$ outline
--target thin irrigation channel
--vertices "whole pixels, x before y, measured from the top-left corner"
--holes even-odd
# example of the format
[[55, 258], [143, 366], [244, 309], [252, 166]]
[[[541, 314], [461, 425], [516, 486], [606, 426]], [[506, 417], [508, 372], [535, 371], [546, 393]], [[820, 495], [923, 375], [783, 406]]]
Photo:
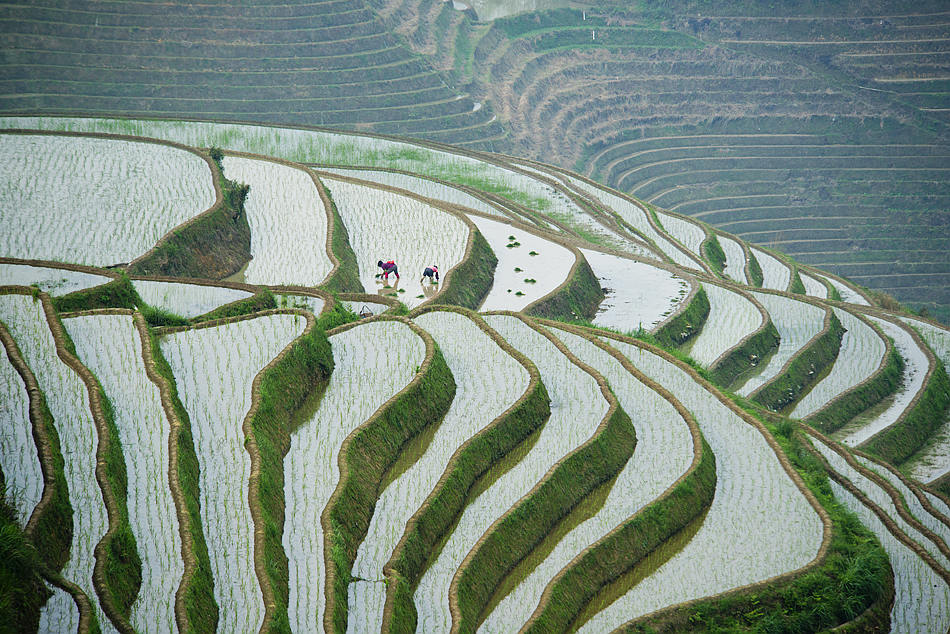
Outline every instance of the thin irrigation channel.
[[801, 398], [789, 416], [795, 418], [804, 418], [818, 411], [843, 392], [857, 385], [871, 376], [876, 372], [886, 351], [886, 346], [884, 341], [873, 328], [853, 314], [835, 306], [833, 310], [845, 329], [838, 356], [827, 375]]
[[[330, 192], [349, 234], [351, 246], [357, 258], [360, 279], [364, 287], [370, 291], [393, 295], [411, 308], [425, 301], [419, 280], [425, 267], [436, 265], [444, 274], [463, 260], [470, 231], [464, 222], [451, 214], [412, 198], [376, 188], [324, 177], [323, 181]], [[403, 279], [397, 280], [391, 274], [387, 281], [375, 276], [382, 271], [376, 266], [378, 261], [395, 260]]]
[[588, 249], [579, 249], [605, 290], [605, 297], [593, 319], [595, 325], [614, 329], [623, 332], [643, 330], [650, 331], [678, 310], [690, 291], [690, 283], [685, 279], [663, 268], [646, 263]]
[[5, 497], [17, 510], [17, 520], [21, 528], [25, 527], [34, 509], [43, 497], [44, 481], [37, 446], [34, 440], [30, 414], [30, 398], [23, 380], [10, 360], [4, 346], [0, 345], [0, 468], [4, 477]]
[[604, 338], [638, 369], [671, 392], [695, 417], [702, 433], [716, 456], [717, 483], [715, 497], [702, 525], [692, 540], [679, 552], [615, 601], [593, 616], [580, 630], [586, 632], [611, 631], [631, 619], [674, 604], [720, 593], [798, 570], [814, 560], [822, 547], [825, 528], [822, 518], [792, 478], [762, 430], [742, 418], [688, 372], [672, 362], [641, 347], [612, 338]]
[[807, 343], [824, 328], [825, 309], [813, 304], [782, 295], [750, 291], [751, 295], [763, 305], [775, 325], [780, 337], [778, 348], [771, 356], [735, 393], [743, 396], [747, 396], [766, 383], [776, 377], [792, 357], [799, 353]]
[[251, 472], [251, 459], [246, 449], [242, 423], [251, 405], [251, 386], [255, 376], [293, 340], [303, 332], [307, 322], [301, 315], [271, 314], [209, 327], [189, 329], [161, 336], [160, 347], [174, 374], [180, 398], [190, 418], [199, 465], [201, 520], [211, 562], [215, 599], [220, 608], [219, 628], [224, 631], [257, 631], [264, 615], [263, 597], [254, 566], [254, 524], [248, 501], [248, 483]]
[[112, 281], [111, 277], [67, 269], [5, 262], [0, 262], [0, 284], [9, 285], [31, 286], [35, 284], [40, 290], [54, 296], [64, 295], [76, 291], [95, 287]]
[[751, 246], [750, 249], [759, 263], [763, 274], [763, 287], [766, 288], [783, 292], [787, 290], [791, 279], [791, 270], [788, 265], [777, 258], [760, 249]]
[[472, 215], [471, 219], [488, 243], [498, 260], [495, 270], [493, 286], [483, 301], [480, 311], [505, 310], [519, 311], [557, 289], [568, 277], [577, 258], [570, 250], [559, 244], [509, 224]]
[[550, 552], [495, 608], [487, 617], [479, 630], [485, 632], [517, 632], [532, 615], [548, 582], [580, 553], [613, 530], [659, 496], [689, 468], [694, 458], [694, 442], [688, 425], [673, 405], [657, 392], [638, 380], [616, 359], [593, 343], [577, 335], [558, 329], [550, 329], [579, 359], [603, 374], [636, 428], [637, 448], [614, 482], [600, 510], [567, 533]]
[[131, 282], [142, 301], [154, 308], [165, 310], [189, 319], [205, 314], [223, 305], [252, 296], [251, 292], [243, 290], [225, 287], [151, 280], [136, 279]]
[[715, 284], [703, 283], [710, 305], [710, 312], [700, 333], [686, 344], [684, 351], [704, 367], [708, 367], [732, 347], [736, 345], [762, 325], [762, 315], [756, 305], [746, 297], [737, 292]]
[[534, 362], [551, 399], [551, 414], [534, 444], [523, 458], [469, 503], [438, 556], [422, 577], [414, 596], [418, 617], [417, 632], [448, 632], [452, 626], [452, 617], [449, 607], [450, 584], [461, 563], [477, 543], [486, 529], [502, 516], [540, 481], [555, 463], [587, 441], [599, 426], [610, 407], [594, 377], [576, 365], [549, 340], [517, 317], [506, 315], [489, 315], [484, 319], [511, 345]]
[[[530, 376], [527, 370], [513, 357], [506, 352], [467, 316], [453, 312], [441, 311], [422, 314], [414, 318], [415, 323], [429, 332], [436, 341], [455, 379], [457, 387], [455, 399], [425, 449], [415, 462], [380, 494], [366, 537], [360, 546], [353, 568], [353, 576], [362, 580], [379, 580], [383, 578], [383, 569], [400, 539], [407, 523], [439, 481], [448, 462], [461, 445], [513, 405], [528, 388]], [[378, 587], [363, 588], [361, 582], [350, 585], [348, 632], [379, 631], [383, 621], [385, 586], [382, 587], [383, 602], [377, 601]]]
[[0, 240], [0, 255], [24, 258], [46, 259], [98, 266], [108, 266], [131, 261], [149, 250], [169, 231], [212, 206], [216, 199], [210, 167], [206, 161], [195, 153], [162, 144], [75, 136], [2, 134], [0, 138], [0, 152], [6, 158], [0, 166], [0, 222], [4, 227]]
[[324, 280], [334, 266], [327, 251], [328, 215], [313, 177], [306, 169], [259, 158], [227, 155], [222, 160], [225, 178], [250, 185], [250, 189], [245, 207], [251, 232], [251, 260], [244, 273], [245, 281], [251, 284], [316, 286]]
[[284, 459], [286, 516], [282, 543], [289, 561], [289, 619], [292, 630], [298, 632], [315, 632], [322, 630], [327, 590], [325, 574], [325, 537], [320, 518], [339, 481], [340, 475], [338, 464], [340, 446], [349, 435], [364, 423], [383, 405], [410, 383], [426, 356], [426, 343], [404, 323], [397, 321], [373, 321], [343, 330], [330, 337], [335, 366], [325, 391], [313, 414], [292, 433], [290, 449]]
[[[92, 581], [95, 547], [108, 530], [108, 517], [101, 490], [96, 479], [97, 448], [99, 441], [86, 387], [80, 377], [60, 359], [42, 303], [27, 295], [12, 294], [0, 296], [0, 320], [6, 325], [17, 344], [28, 366], [33, 370], [40, 388], [45, 395], [59, 435], [64, 461], [64, 473], [69, 489], [70, 503], [73, 509], [73, 535], [69, 559], [61, 573], [64, 578], [77, 584], [91, 601], [101, 628], [109, 633], [115, 631], [96, 599], [97, 595]], [[74, 631], [78, 625], [78, 615], [71, 597], [65, 593], [56, 593], [42, 608], [40, 616], [40, 631]]]
[[147, 376], [142, 355], [142, 343], [131, 314], [103, 314], [64, 319], [64, 324], [76, 347], [78, 357], [97, 377], [111, 402], [128, 473], [129, 520], [142, 563], [142, 584], [136, 599], [131, 607], [130, 622], [138, 632], [177, 632], [174, 610], [175, 594], [184, 572], [182, 548], [176, 511], [167, 479], [160, 476], [169, 472], [168, 439], [170, 428], [163, 409], [158, 389]]
[[855, 421], [844, 426], [835, 436], [844, 444], [851, 447], [857, 446], [896, 422], [906, 411], [920, 391], [924, 389], [930, 363], [929, 358], [906, 329], [889, 320], [867, 315], [868, 319], [880, 327], [884, 333], [894, 341], [895, 348], [905, 361], [899, 388], [893, 396], [885, 400], [886, 406], [882, 412], [873, 407], [874, 414], [869, 418], [860, 414]]

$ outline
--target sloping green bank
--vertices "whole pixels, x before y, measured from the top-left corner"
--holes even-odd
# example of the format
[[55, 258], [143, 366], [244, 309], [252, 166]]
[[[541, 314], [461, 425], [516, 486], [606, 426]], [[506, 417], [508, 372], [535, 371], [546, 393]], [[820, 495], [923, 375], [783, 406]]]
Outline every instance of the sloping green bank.
[[892, 343], [888, 338], [887, 343], [887, 352], [883, 366], [867, 380], [855, 387], [841, 394], [820, 410], [804, 420], [823, 433], [831, 433], [839, 429], [860, 413], [875, 405], [896, 390], [901, 381], [904, 364], [903, 359]]
[[269, 289], [265, 288], [250, 297], [227, 304], [203, 315], [190, 319], [189, 323], [194, 324], [221, 319], [246, 315], [257, 312], [277, 308], [277, 302]]
[[497, 258], [488, 243], [479, 231], [472, 228], [472, 240], [468, 255], [461, 263], [446, 275], [445, 281], [446, 287], [436, 298], [437, 303], [456, 305], [475, 310], [481, 305], [482, 301], [491, 289], [494, 281], [494, 272], [497, 265]]
[[158, 382], [162, 395], [163, 405], [168, 411], [171, 427], [169, 442], [171, 481], [182, 534], [182, 543], [185, 571], [176, 596], [176, 621], [180, 631], [215, 632], [218, 624], [218, 608], [213, 591], [214, 583], [208, 551], [200, 520], [199, 464], [195, 450], [190, 419], [180, 399], [172, 370], [162, 353], [157, 336], [145, 326], [143, 320], [138, 327], [148, 335], [149, 343], [146, 366]]
[[311, 396], [324, 391], [334, 366], [332, 351], [324, 330], [312, 320], [303, 334], [258, 376], [258, 382], [254, 387], [254, 402], [243, 428], [248, 436], [247, 447], [257, 472], [256, 478], [252, 469], [249, 500], [256, 526], [255, 547], [255, 567], [262, 581], [265, 603], [264, 632], [290, 631], [287, 609], [289, 600], [289, 582], [288, 561], [282, 546], [285, 512], [283, 460], [290, 448], [290, 434], [298, 420], [297, 414]]
[[52, 299], [53, 305], [57, 312], [61, 313], [104, 308], [122, 308], [133, 309], [142, 303], [130, 279], [123, 273], [118, 278], [111, 282], [87, 289], [77, 291]]
[[592, 320], [605, 296], [601, 286], [585, 258], [577, 252], [577, 260], [566, 281], [551, 294], [527, 307], [525, 312], [529, 315], [565, 321]]
[[[493, 466], [543, 425], [550, 415], [550, 398], [535, 366], [525, 357], [492, 331], [491, 338], [527, 368], [531, 377], [528, 389], [514, 405], [459, 448], [449, 461], [442, 478], [410, 521], [403, 536], [383, 570], [388, 580], [387, 605], [384, 614], [383, 631], [398, 632], [415, 632], [417, 625], [417, 615], [413, 598], [415, 590], [438, 545], [448, 534], [463, 511], [477, 482]], [[470, 314], [471, 318], [485, 330], [484, 323], [478, 315]]]
[[826, 327], [813, 339], [807, 347], [790, 360], [774, 379], [764, 385], [751, 396], [752, 400], [775, 412], [783, 412], [798, 400], [800, 396], [823, 376], [825, 371], [837, 358], [844, 329], [834, 312], [829, 310]]
[[578, 617], [599, 591], [613, 582], [708, 509], [714, 496], [716, 485], [716, 467], [715, 456], [706, 441], [702, 440], [700, 461], [665, 495], [636, 514], [619, 528], [588, 549], [555, 578], [545, 591], [540, 608], [531, 618], [525, 631], [533, 634], [569, 630], [575, 623]]
[[0, 622], [4, 631], [15, 632], [38, 631], [40, 609], [51, 594], [43, 583], [40, 571], [43, 565], [42, 560], [36, 548], [18, 524], [16, 510], [8, 500], [2, 472], [0, 472]]
[[943, 364], [939, 359], [935, 359], [935, 368], [920, 397], [912, 409], [894, 424], [874, 436], [861, 446], [862, 450], [893, 464], [899, 464], [907, 459], [927, 442], [942, 424], [950, 405], [950, 380]]
[[767, 323], [749, 337], [740, 345], [734, 348], [711, 369], [710, 374], [713, 381], [721, 386], [728, 386], [741, 375], [747, 372], [779, 345], [780, 336], [768, 313], [763, 311], [763, 316]]
[[371, 418], [345, 440], [340, 451], [340, 481], [321, 518], [325, 536], [327, 570], [326, 609], [324, 623], [328, 631], [346, 631], [348, 616], [348, 589], [352, 567], [360, 544], [366, 535], [384, 477], [409, 441], [430, 426], [438, 423], [448, 410], [455, 395], [456, 387], [452, 374], [431, 336], [412, 325], [412, 327], [426, 342], [428, 357], [411, 383], [388, 402]]
[[760, 264], [753, 251], [745, 245], [746, 254], [748, 259], [746, 267], [746, 272], [749, 283], [753, 286], [758, 287], [762, 287], [764, 283], [764, 276]]
[[701, 245], [701, 250], [703, 257], [715, 274], [722, 276], [727, 259], [715, 233], [707, 230], [707, 236]]
[[365, 290], [359, 278], [359, 271], [356, 257], [349, 242], [348, 232], [340, 215], [330, 192], [321, 181], [318, 191], [325, 205], [330, 211], [332, 222], [330, 229], [330, 250], [336, 265], [334, 269], [321, 286], [329, 291], [339, 293], [363, 293]]
[[691, 297], [687, 306], [679, 313], [660, 327], [653, 335], [658, 345], [672, 349], [681, 345], [700, 332], [710, 312], [710, 304], [705, 290], [700, 286]]
[[807, 294], [806, 289], [802, 280], [797, 266], [785, 260], [785, 264], [788, 265], [791, 270], [790, 284], [787, 292], [794, 294], [805, 295]]
[[831, 519], [831, 537], [826, 551], [815, 563], [799, 573], [714, 598], [671, 607], [644, 618], [636, 619], [626, 624], [621, 630], [629, 633], [701, 631], [734, 632], [810, 632], [825, 631], [840, 625], [854, 624], [852, 631], [887, 631], [889, 624], [889, 614], [894, 595], [893, 580], [887, 556], [876, 539], [855, 516], [842, 507], [833, 496], [827, 475], [819, 459], [805, 446], [806, 442], [789, 422], [771, 429], [784, 452]]

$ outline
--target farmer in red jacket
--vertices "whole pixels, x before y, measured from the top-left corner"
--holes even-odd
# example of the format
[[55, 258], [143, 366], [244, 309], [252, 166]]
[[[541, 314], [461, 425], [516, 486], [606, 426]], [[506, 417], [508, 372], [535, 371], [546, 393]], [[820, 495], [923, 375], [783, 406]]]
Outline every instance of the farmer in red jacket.
[[381, 268], [383, 272], [383, 278], [388, 281], [388, 276], [390, 272], [395, 274], [397, 281], [400, 278], [397, 266], [393, 260], [385, 262], [379, 260], [376, 265]]

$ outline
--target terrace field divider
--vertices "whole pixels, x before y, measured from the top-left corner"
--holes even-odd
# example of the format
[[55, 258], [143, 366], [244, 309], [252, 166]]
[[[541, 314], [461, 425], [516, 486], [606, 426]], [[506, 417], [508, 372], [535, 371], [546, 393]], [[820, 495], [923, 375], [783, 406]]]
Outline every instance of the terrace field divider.
[[12, 365], [23, 381], [29, 398], [29, 412], [33, 438], [36, 444], [44, 481], [44, 486], [41, 498], [33, 510], [23, 532], [36, 546], [46, 565], [58, 573], [68, 561], [73, 529], [72, 515], [73, 511], [69, 497], [68, 484], [65, 478], [63, 457], [56, 428], [44, 394], [39, 386], [35, 376], [22, 356], [18, 346], [6, 326], [0, 320], [0, 340]]
[[689, 293], [680, 304], [679, 308], [653, 329], [653, 334], [662, 345], [670, 347], [678, 347], [699, 333], [703, 327], [710, 311], [710, 304], [706, 293], [698, 279], [691, 275], [679, 274], [691, 284], [691, 289]]
[[943, 421], [943, 416], [950, 407], [950, 378], [943, 363], [923, 340], [915, 329], [900, 321], [894, 319], [892, 315], [882, 310], [862, 308], [862, 312], [887, 319], [910, 334], [914, 342], [924, 353], [928, 361], [928, 368], [921, 388], [893, 423], [877, 432], [874, 436], [857, 446], [880, 459], [899, 465], [922, 447]]
[[[602, 375], [571, 353], [563, 343], [532, 320], [519, 313], [507, 311], [494, 311], [488, 314], [513, 316], [552, 343], [568, 360], [595, 380], [609, 406], [607, 412], [590, 438], [557, 461], [539, 481], [486, 530], [461, 563], [450, 584], [449, 599], [453, 633], [475, 631], [500, 583], [572, 509], [600, 485], [608, 481], [620, 471], [632, 455], [636, 445], [635, 429]], [[526, 530], [519, 522], [518, 513], [532, 504], [554, 504], [558, 516], [544, 518], [546, 525], [531, 533], [526, 545], [506, 554], [512, 548], [501, 543]], [[571, 469], [576, 461], [594, 465], [590, 481], [581, 481], [571, 493], [563, 494], [549, 491], [573, 482]], [[488, 580], [474, 581], [475, 575], [488, 566]]]
[[[401, 538], [383, 569], [387, 582], [387, 597], [383, 615], [383, 632], [399, 632], [415, 628], [416, 617], [413, 594], [440, 540], [449, 532], [455, 521], [463, 512], [471, 491], [485, 473], [545, 423], [550, 414], [549, 397], [537, 367], [529, 358], [512, 346], [473, 311], [453, 306], [428, 306], [413, 310], [410, 319], [429, 312], [448, 311], [467, 316], [495, 343], [525, 368], [529, 375], [528, 385], [521, 397], [506, 410], [461, 445], [448, 461], [441, 478], [408, 522]], [[481, 459], [485, 454], [486, 445], [491, 454], [487, 459]]]
[[[837, 443], [815, 432], [814, 436], [818, 437], [828, 446], [845, 460], [847, 464], [880, 487], [888, 494], [899, 514], [905, 521], [933, 543], [938, 550], [950, 560], [950, 549], [943, 539], [921, 523], [909, 510], [903, 500], [900, 492], [896, 490], [894, 486], [879, 474], [859, 463], [850, 452], [845, 450]], [[946, 571], [950, 574], [950, 570]]]
[[[822, 407], [803, 419], [821, 432], [826, 433], [835, 431], [859, 414], [876, 404], [894, 392], [900, 383], [903, 361], [890, 338], [886, 336], [878, 326], [866, 319], [857, 311], [849, 311], [855, 317], [866, 324], [881, 338], [885, 345], [885, 350], [877, 370], [867, 378], [859, 383], [840, 393]], [[869, 392], [873, 401], [865, 403], [851, 397], [862, 396], [864, 392]], [[854, 407], [850, 404], [858, 401], [864, 407], [854, 412]], [[822, 417], [832, 417], [830, 422], [821, 421]]]
[[[733, 288], [732, 290], [751, 302], [758, 310], [762, 319], [760, 326], [723, 353], [710, 365], [709, 370], [714, 379], [724, 386], [729, 386], [738, 377], [753, 367], [770, 352], [779, 345], [780, 336], [768, 313], [759, 301], [748, 293]], [[754, 355], [756, 363], [752, 364]]]
[[[90, 409], [96, 426], [97, 438], [95, 477], [99, 485], [107, 511], [109, 528], [94, 549], [95, 559], [93, 581], [102, 609], [120, 632], [135, 634], [128, 620], [128, 611], [135, 599], [141, 580], [141, 565], [129, 523], [125, 497], [120, 498], [115, 494], [113, 477], [125, 481], [125, 462], [111, 416], [107, 416], [105, 403], [106, 397], [97, 379], [66, 345], [68, 335], [48, 295], [41, 292], [39, 296], [60, 359], [78, 375], [85, 385], [88, 393]], [[124, 553], [132, 558], [130, 563], [132, 570], [126, 569], [126, 573], [137, 574], [137, 579], [125, 579], [134, 589], [128, 605], [123, 608], [117, 605], [111, 577], [106, 573], [107, 558], [114, 556], [111, 550], [113, 541], [120, 530], [128, 532], [128, 538], [133, 549], [131, 553]], [[113, 474], [111, 469], [122, 468], [121, 474]], [[121, 461], [121, 465], [109, 464], [114, 461]]]
[[567, 320], [592, 319], [605, 297], [603, 289], [586, 259], [575, 245], [568, 243], [561, 243], [575, 255], [575, 260], [566, 279], [550, 293], [526, 306], [523, 310], [525, 314], [538, 317], [557, 318]]
[[[823, 372], [836, 360], [840, 351], [840, 344], [844, 331], [837, 317], [831, 309], [819, 302], [796, 297], [797, 301], [805, 301], [826, 311], [822, 329], [817, 333], [794, 355], [790, 358], [775, 376], [748, 395], [749, 399], [775, 411], [786, 411], [794, 405], [821, 376]], [[789, 389], [781, 385], [790, 380], [802, 381], [801, 386], [794, 389], [790, 399], [787, 395]], [[771, 294], [786, 297], [782, 292], [760, 289], [756, 292], [767, 292]], [[805, 363], [814, 365], [814, 369], [803, 367]], [[831, 347], [833, 354], [822, 354]], [[778, 398], [785, 393], [785, 398]], [[801, 378], [802, 371], [805, 377]], [[832, 341], [834, 345], [828, 346]]]
[[[348, 615], [348, 586], [358, 547], [366, 535], [384, 477], [410, 440], [433, 425], [438, 425], [454, 399], [456, 387], [450, 371], [431, 335], [406, 318], [381, 315], [337, 327], [326, 333], [331, 336], [371, 321], [391, 321], [405, 324], [425, 342], [426, 355], [415, 377], [401, 390], [382, 405], [343, 441], [338, 456], [340, 479], [321, 516], [324, 535], [324, 557], [326, 568], [324, 626], [326, 631], [345, 631]], [[410, 403], [415, 407], [408, 420], [400, 420], [405, 414], [399, 411]], [[345, 505], [349, 521], [341, 522], [339, 517]]]
[[0, 257], [0, 264], [14, 264], [47, 268], [59, 269], [109, 277], [115, 280], [121, 276], [114, 270], [106, 268], [101, 268], [92, 266], [67, 263], [45, 260], [27, 259], [8, 257]]
[[762, 289], [764, 280], [760, 264], [749, 245], [745, 240], [737, 239], [737, 242], [742, 246], [745, 256], [745, 261], [744, 272], [747, 284], [753, 287]]
[[323, 281], [323, 286], [331, 291], [344, 292], [362, 292], [366, 290], [359, 279], [357, 261], [349, 240], [349, 234], [334, 202], [326, 186], [312, 169], [308, 166], [308, 170], [316, 186], [318, 193], [327, 213], [328, 222], [327, 227], [328, 254], [333, 267]]
[[46, 582], [61, 589], [70, 595], [79, 613], [79, 622], [76, 634], [92, 634], [101, 632], [91, 600], [79, 586], [57, 574], [50, 574], [46, 570], [41, 574]]
[[[192, 581], [196, 575], [204, 573], [209, 583], [213, 584], [205, 541], [199, 518], [192, 515], [181, 479], [181, 440], [185, 421], [188, 427], [186, 431], [190, 440], [190, 421], [183, 420], [178, 411], [188, 417], [177, 396], [170, 387], [169, 380], [158, 371], [155, 355], [160, 353], [157, 345], [153, 345], [153, 334], [141, 313], [135, 312], [133, 322], [141, 340], [143, 361], [147, 376], [159, 389], [162, 405], [170, 427], [168, 446], [169, 456], [168, 483], [175, 504], [181, 542], [184, 571], [175, 598], [175, 614], [177, 629], [182, 633], [194, 631], [188, 609], [188, 598], [190, 594]], [[200, 512], [197, 487], [190, 492], [196, 511]], [[214, 612], [213, 621], [217, 623], [217, 606], [209, 586], [209, 597]], [[203, 549], [203, 559], [197, 554]], [[191, 445], [190, 450], [193, 456], [194, 450]]]
[[[894, 521], [847, 478], [836, 471], [814, 447], [809, 446], [805, 448], [824, 466], [830, 478], [846, 489], [874, 513], [893, 535], [932, 568], [934, 572], [950, 584], [950, 573], [946, 570], [919, 544], [904, 533]], [[829, 446], [835, 445], [832, 441], [815, 430], [804, 425], [800, 425], [802, 433], [813, 436]]]
[[[653, 501], [585, 549], [551, 579], [544, 591], [534, 612], [520, 631], [529, 632], [568, 631], [574, 626], [581, 613], [601, 589], [614, 581], [709, 508], [716, 489], [716, 460], [711, 448], [706, 442], [694, 417], [670, 391], [644, 374], [616, 349], [604, 343], [584, 329], [539, 319], [545, 326], [562, 330], [582, 337], [609, 355], [640, 382], [669, 402], [687, 424], [693, 444], [693, 458], [687, 470]], [[594, 575], [599, 575], [596, 587], [581, 587], [572, 577], [583, 574], [584, 565], [591, 568]], [[570, 607], [567, 614], [554, 603], [555, 594], [570, 602], [570, 594], [582, 594], [583, 598]], [[676, 516], [676, 524], [663, 528], [655, 526], [661, 516]], [[653, 529], [651, 534], [645, 537], [642, 531]], [[620, 553], [619, 557], [607, 554]]]
[[777, 442], [760, 421], [743, 410], [730, 399], [723, 395], [717, 387], [705, 379], [694, 369], [687, 364], [677, 359], [663, 349], [630, 337], [607, 331], [585, 328], [592, 337], [602, 337], [633, 345], [656, 355], [688, 374], [694, 381], [709, 392], [741, 419], [759, 432], [775, 454], [783, 469], [800, 491], [818, 515], [824, 527], [822, 542], [814, 559], [800, 569], [787, 572], [768, 579], [729, 590], [722, 593], [681, 603], [664, 609], [677, 608], [690, 605], [701, 601], [771, 586], [807, 573], [820, 565], [827, 555], [832, 535], [832, 521], [827, 512], [804, 482]]
[[[288, 622], [287, 611], [289, 592], [286, 580], [287, 559], [280, 540], [283, 533], [284, 505], [283, 496], [272, 491], [267, 495], [262, 495], [261, 474], [265, 469], [279, 472], [279, 484], [283, 485], [283, 459], [290, 445], [290, 423], [295, 412], [311, 392], [324, 390], [334, 363], [328, 342], [322, 352], [331, 356], [313, 361], [316, 367], [303, 369], [304, 375], [293, 383], [301, 389], [292, 402], [275, 404], [286, 408], [281, 413], [284, 420], [262, 420], [259, 428], [257, 418], [262, 406], [262, 384], [273, 370], [281, 366], [300, 342], [314, 333], [317, 319], [308, 311], [290, 309], [291, 313], [305, 318], [306, 325], [302, 333], [282, 349], [253, 379], [251, 390], [251, 405], [241, 426], [245, 436], [245, 447], [251, 459], [251, 469], [248, 481], [248, 503], [255, 526], [254, 535], [254, 565], [264, 600], [265, 611], [260, 633], [276, 630]], [[265, 456], [260, 447], [262, 439], [267, 446], [276, 445], [277, 456]], [[303, 379], [316, 380], [309, 390], [301, 384]], [[269, 518], [275, 525], [276, 531], [268, 530]], [[277, 566], [278, 570], [271, 572], [268, 564]], [[321, 334], [322, 339], [317, 345], [326, 342], [325, 334]], [[264, 429], [268, 424], [279, 429]]]
[[[445, 284], [441, 285], [438, 292], [421, 304], [436, 303], [444, 293], [447, 293], [455, 278], [456, 269], [462, 269], [466, 272], [472, 272], [473, 265], [470, 261], [473, 257], [475, 234], [481, 235], [474, 223], [467, 216], [468, 208], [463, 207], [440, 200], [423, 196], [405, 189], [383, 185], [379, 183], [312, 169], [316, 177], [336, 180], [363, 187], [389, 192], [418, 201], [457, 219], [468, 228], [468, 234], [465, 251], [460, 262], [445, 273]], [[484, 297], [489, 292], [493, 278], [494, 267], [491, 267], [491, 274], [488, 278], [479, 271], [477, 275], [477, 280], [479, 284], [476, 295], [479, 299]], [[476, 308], [478, 304], [464, 307]]]

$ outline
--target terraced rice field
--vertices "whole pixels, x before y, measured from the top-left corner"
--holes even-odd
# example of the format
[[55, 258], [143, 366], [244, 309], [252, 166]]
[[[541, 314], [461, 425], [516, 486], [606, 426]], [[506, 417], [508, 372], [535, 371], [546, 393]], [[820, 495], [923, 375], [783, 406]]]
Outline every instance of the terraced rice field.
[[686, 344], [685, 351], [700, 364], [709, 368], [725, 353], [761, 326], [763, 318], [758, 308], [747, 296], [714, 284], [702, 284], [710, 301], [710, 313], [706, 323], [710, 327], [704, 327], [696, 337]]
[[41, 290], [53, 296], [62, 295], [104, 284], [110, 282], [111, 278], [105, 276], [66, 269], [4, 262], [0, 262], [0, 278], [6, 284], [25, 286], [35, 285]]
[[220, 286], [201, 285], [149, 280], [134, 280], [133, 285], [140, 298], [149, 306], [167, 311], [186, 318], [196, 317], [207, 313], [221, 306], [250, 297], [252, 293], [248, 291]]

